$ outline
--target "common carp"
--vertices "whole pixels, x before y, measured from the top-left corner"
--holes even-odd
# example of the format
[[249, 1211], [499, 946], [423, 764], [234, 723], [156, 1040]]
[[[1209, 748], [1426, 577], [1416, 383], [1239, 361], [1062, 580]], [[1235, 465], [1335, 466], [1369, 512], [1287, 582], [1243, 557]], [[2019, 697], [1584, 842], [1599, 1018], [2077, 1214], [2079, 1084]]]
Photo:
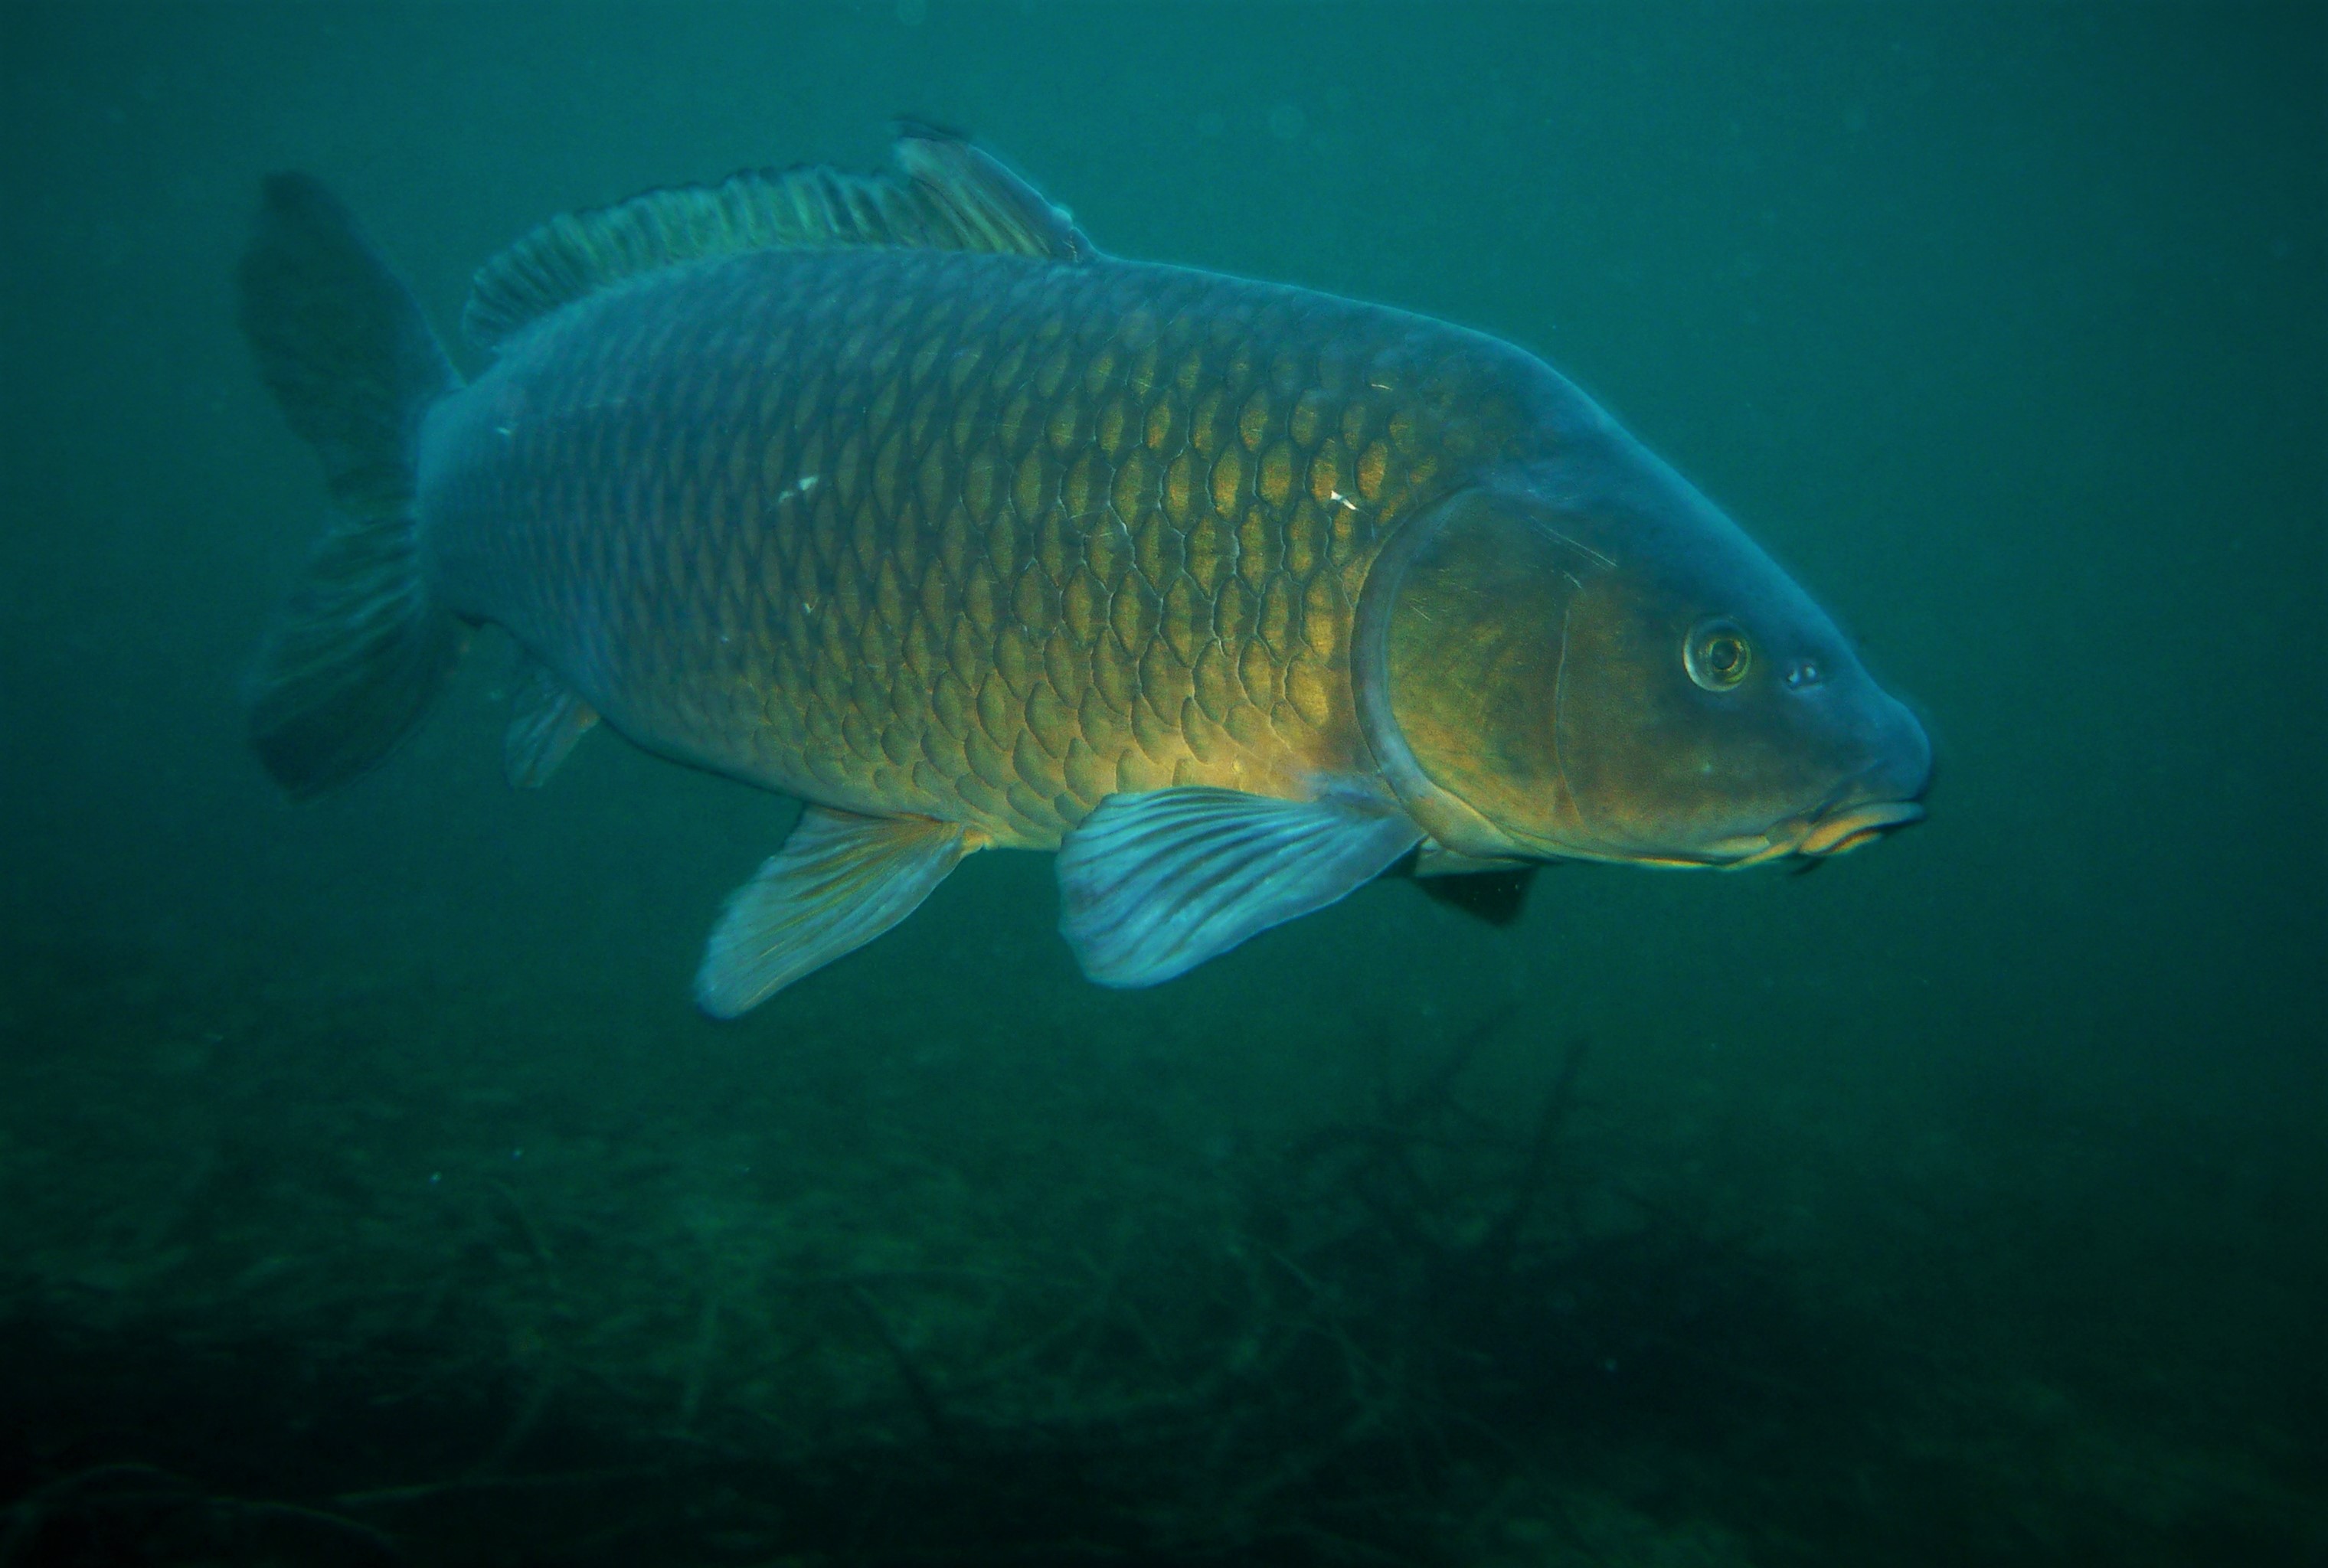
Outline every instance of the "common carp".
[[504, 627], [525, 660], [505, 755], [512, 781], [536, 786], [599, 720], [647, 750], [803, 799], [796, 827], [719, 915], [695, 989], [708, 1012], [732, 1017], [905, 918], [966, 854], [990, 847], [1056, 850], [1064, 934], [1092, 979], [1122, 987], [1161, 981], [1413, 859], [1419, 875], [1465, 876], [1563, 859], [1723, 867], [1842, 853], [1920, 816], [1932, 752], [1917, 718], [1873, 682], [1827, 615], [1733, 523], [1541, 360], [1490, 337], [1389, 307], [1100, 253], [1065, 213], [967, 140], [908, 125], [888, 174], [760, 171], [550, 221], [478, 273], [465, 323], [492, 367], [465, 385], [413, 300], [335, 200], [305, 175], [270, 179], [240, 278], [242, 323], [277, 399], [322, 457], [335, 517], [266, 639], [248, 691], [255, 749], [290, 795], [315, 794], [380, 762], [421, 718], [475, 625]]

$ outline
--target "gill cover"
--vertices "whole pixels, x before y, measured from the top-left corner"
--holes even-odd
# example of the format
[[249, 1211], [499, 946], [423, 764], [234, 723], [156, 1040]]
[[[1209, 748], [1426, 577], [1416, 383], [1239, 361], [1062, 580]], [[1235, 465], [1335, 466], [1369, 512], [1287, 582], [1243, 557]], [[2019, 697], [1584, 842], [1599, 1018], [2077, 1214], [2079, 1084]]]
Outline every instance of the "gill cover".
[[1355, 687], [1361, 728], [1385, 779], [1439, 847], [1482, 859], [1561, 853], [1563, 826], [1574, 819], [1574, 803], [1563, 775], [1557, 722], [1571, 615], [1586, 578], [1612, 563], [1554, 527], [1548, 512], [1503, 490], [1478, 487], [1460, 493], [1422, 516], [1388, 544], [1367, 577], [1356, 615]]

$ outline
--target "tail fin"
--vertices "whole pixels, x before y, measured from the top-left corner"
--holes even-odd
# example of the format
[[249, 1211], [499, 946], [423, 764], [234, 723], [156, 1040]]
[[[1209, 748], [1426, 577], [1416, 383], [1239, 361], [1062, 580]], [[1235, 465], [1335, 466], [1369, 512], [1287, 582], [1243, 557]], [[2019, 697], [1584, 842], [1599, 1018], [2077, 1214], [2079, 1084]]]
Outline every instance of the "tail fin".
[[294, 430], [318, 449], [334, 506], [331, 525], [275, 619], [246, 689], [252, 743], [270, 774], [294, 798], [315, 795], [378, 763], [415, 727], [443, 684], [464, 641], [461, 624], [435, 600], [421, 571], [415, 533], [416, 458], [422, 418], [429, 405], [460, 382], [409, 291], [387, 269], [346, 210], [310, 176], [283, 174], [267, 181], [263, 204], [239, 270], [240, 319], [262, 372]]

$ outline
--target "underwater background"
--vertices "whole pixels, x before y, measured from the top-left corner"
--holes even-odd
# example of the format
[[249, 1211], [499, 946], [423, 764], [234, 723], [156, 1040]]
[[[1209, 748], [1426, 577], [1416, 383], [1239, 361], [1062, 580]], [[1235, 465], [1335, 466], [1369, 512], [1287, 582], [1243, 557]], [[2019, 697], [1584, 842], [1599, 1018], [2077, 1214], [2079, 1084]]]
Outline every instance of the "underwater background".
[[[1337, 6], [6, 5], [0, 27], [0, 1568], [52, 1563], [2328, 1563], [2328, 11], [2299, 5]], [[1554, 867], [1500, 930], [1388, 881], [1148, 992], [1089, 985], [1059, 940], [1048, 857], [976, 856], [899, 929], [732, 1025], [694, 1012], [687, 982], [720, 898], [782, 840], [792, 803], [599, 741], [536, 793], [501, 782], [509, 651], [483, 646], [422, 732], [377, 773], [314, 806], [284, 805], [245, 747], [237, 691], [260, 630], [321, 524], [318, 468], [271, 406], [234, 325], [232, 273], [266, 173], [311, 170], [357, 211], [450, 341], [473, 268], [547, 215], [759, 164], [879, 167], [898, 112], [973, 130], [1112, 252], [1291, 282], [1415, 309], [1512, 339], [1574, 377], [1793, 568], [1928, 722], [1941, 759], [1929, 823], [1807, 878]]]

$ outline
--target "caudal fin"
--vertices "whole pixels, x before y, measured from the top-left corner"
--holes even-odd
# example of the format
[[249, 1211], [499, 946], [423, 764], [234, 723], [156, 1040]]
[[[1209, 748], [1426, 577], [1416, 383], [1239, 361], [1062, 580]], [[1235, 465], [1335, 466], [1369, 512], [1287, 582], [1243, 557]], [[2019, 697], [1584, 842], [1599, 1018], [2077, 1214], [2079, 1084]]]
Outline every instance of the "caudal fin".
[[462, 625], [434, 599], [419, 566], [415, 529], [416, 455], [427, 407], [460, 382], [415, 300], [370, 246], [350, 213], [314, 178], [296, 174], [271, 177], [239, 273], [240, 320], [261, 371], [291, 425], [321, 455], [333, 506], [329, 527], [273, 622], [246, 688], [252, 743], [270, 774], [295, 798], [317, 794], [377, 764], [416, 726], [440, 689], [463, 643]]

